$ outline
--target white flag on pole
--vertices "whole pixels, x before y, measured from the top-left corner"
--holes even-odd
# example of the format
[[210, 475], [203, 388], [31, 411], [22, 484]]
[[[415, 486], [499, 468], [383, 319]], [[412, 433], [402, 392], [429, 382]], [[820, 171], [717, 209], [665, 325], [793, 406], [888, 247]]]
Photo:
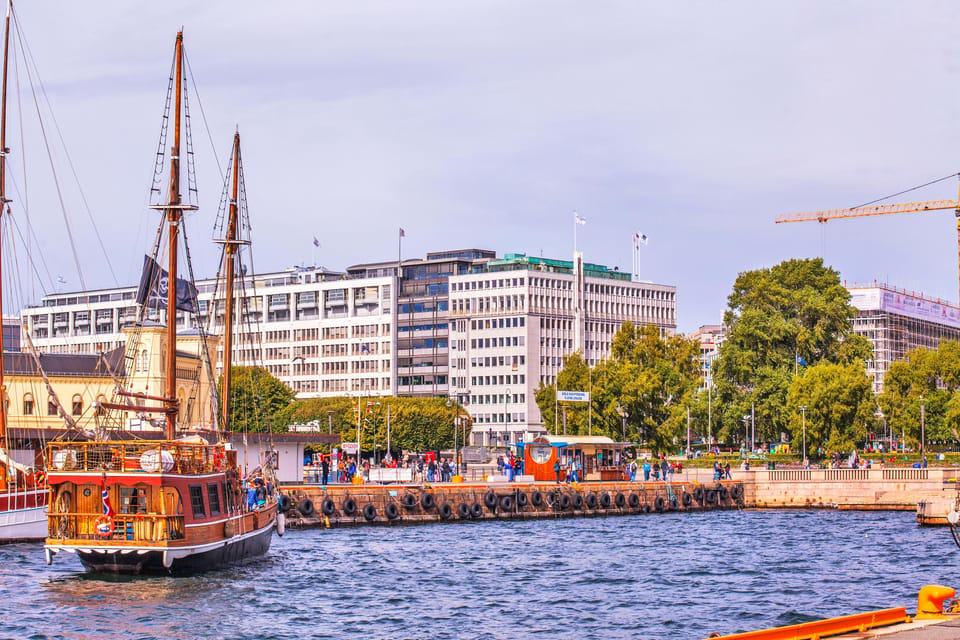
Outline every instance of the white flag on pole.
[[638, 232], [635, 236], [635, 241], [640, 245], [648, 245], [648, 235], [644, 234]]
[[575, 212], [574, 213], [575, 219], [575, 223], [580, 225], [584, 225], [586, 224], [586, 220], [580, 216]]

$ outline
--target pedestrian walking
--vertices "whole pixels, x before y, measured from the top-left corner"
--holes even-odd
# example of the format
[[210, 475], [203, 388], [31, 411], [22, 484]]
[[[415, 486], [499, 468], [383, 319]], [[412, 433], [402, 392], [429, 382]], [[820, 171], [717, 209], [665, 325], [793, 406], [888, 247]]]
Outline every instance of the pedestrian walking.
[[644, 482], [648, 482], [650, 480], [651, 470], [651, 466], [649, 460], [645, 460], [643, 464], [643, 468]]
[[326, 486], [328, 483], [328, 479], [330, 471], [330, 465], [329, 458], [323, 455], [321, 463], [321, 474], [322, 476], [321, 481], [323, 486]]

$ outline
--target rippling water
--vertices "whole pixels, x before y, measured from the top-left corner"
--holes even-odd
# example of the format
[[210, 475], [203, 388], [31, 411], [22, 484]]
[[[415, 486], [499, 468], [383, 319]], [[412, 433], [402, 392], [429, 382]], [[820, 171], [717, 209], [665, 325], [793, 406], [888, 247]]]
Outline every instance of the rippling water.
[[77, 559], [62, 555], [48, 568], [39, 545], [0, 546], [0, 599], [6, 607], [0, 637], [27, 638], [358, 638], [648, 638], [704, 638], [713, 632], [730, 633], [891, 606], [915, 607], [916, 593], [923, 584], [938, 583], [960, 587], [957, 565], [960, 555], [945, 529], [918, 529], [911, 512], [737, 511], [545, 521], [492, 522], [404, 527], [290, 531], [274, 542], [267, 560], [230, 570], [185, 577], [106, 577], [83, 574]]

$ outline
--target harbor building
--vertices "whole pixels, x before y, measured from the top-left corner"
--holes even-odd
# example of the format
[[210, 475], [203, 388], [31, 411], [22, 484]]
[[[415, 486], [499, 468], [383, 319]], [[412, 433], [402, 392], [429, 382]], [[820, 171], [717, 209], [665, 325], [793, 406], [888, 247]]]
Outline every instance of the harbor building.
[[633, 281], [630, 274], [596, 264], [584, 263], [582, 253], [576, 253], [573, 261], [547, 259], [508, 253], [503, 259], [487, 261], [471, 273], [449, 277], [451, 397], [457, 399], [468, 411], [473, 419], [472, 446], [496, 446], [527, 441], [555, 427], [543, 424], [533, 393], [539, 385], [554, 383], [566, 357], [579, 349], [590, 366], [608, 356], [613, 336], [624, 321], [658, 326], [664, 335], [676, 332], [676, 287]]
[[497, 257], [495, 252], [481, 249], [464, 249], [429, 253], [425, 257], [389, 262], [365, 263], [347, 268], [349, 278], [371, 278], [397, 275], [399, 264], [401, 277], [396, 309], [396, 395], [433, 397], [449, 395], [449, 300], [448, 281], [451, 276], [464, 274]]
[[858, 309], [853, 323], [855, 332], [869, 339], [873, 347], [873, 358], [866, 363], [874, 394], [883, 391], [883, 378], [892, 362], [903, 359], [906, 352], [915, 348], [922, 347], [936, 350], [942, 340], [960, 340], [960, 309], [946, 301], [925, 296], [921, 293], [899, 289], [883, 283], [874, 283], [870, 285], [845, 285], [851, 296], [850, 303]]
[[[241, 316], [236, 324], [234, 363], [238, 366], [261, 365], [303, 397], [350, 395], [391, 395], [395, 389], [395, 330], [394, 276], [348, 279], [345, 274], [314, 267], [299, 267], [242, 279], [238, 287], [238, 309]], [[125, 345], [124, 329], [134, 326], [136, 318], [136, 286], [81, 292], [49, 294], [36, 306], [23, 308], [20, 316], [37, 350], [48, 353], [97, 354]], [[215, 294], [216, 282], [212, 279], [197, 281], [199, 322], [215, 334], [223, 329], [222, 293]], [[178, 310], [175, 318], [180, 331], [198, 330], [190, 315]], [[151, 310], [147, 320], [166, 324], [166, 310]]]

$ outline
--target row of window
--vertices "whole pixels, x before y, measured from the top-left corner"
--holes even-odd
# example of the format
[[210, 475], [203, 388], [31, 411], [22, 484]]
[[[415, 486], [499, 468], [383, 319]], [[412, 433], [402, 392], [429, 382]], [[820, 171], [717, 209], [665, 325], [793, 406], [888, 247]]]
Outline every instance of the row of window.
[[502, 385], [507, 384], [525, 384], [525, 374], [517, 374], [515, 375], [504, 375], [482, 376], [471, 376], [471, 385], [475, 386]]

